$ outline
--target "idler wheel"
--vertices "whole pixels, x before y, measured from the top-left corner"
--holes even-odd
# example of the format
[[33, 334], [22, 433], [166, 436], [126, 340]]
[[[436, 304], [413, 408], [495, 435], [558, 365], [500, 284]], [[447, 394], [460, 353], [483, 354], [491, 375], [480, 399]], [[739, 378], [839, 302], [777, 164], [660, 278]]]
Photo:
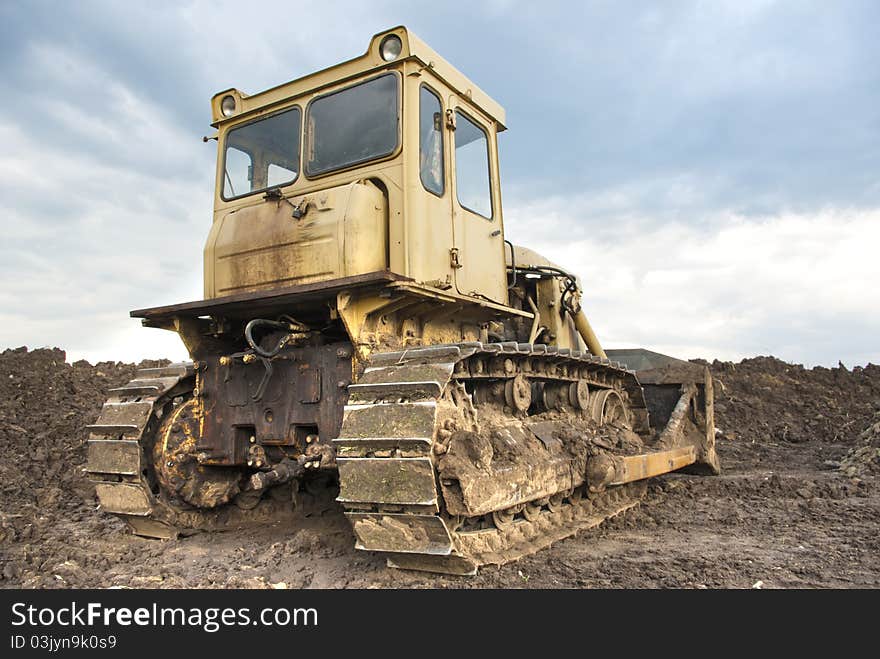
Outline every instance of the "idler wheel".
[[630, 422], [628, 410], [622, 397], [616, 390], [610, 389], [603, 389], [593, 395], [590, 407], [592, 419], [601, 425], [608, 424], [623, 428], [630, 428]]

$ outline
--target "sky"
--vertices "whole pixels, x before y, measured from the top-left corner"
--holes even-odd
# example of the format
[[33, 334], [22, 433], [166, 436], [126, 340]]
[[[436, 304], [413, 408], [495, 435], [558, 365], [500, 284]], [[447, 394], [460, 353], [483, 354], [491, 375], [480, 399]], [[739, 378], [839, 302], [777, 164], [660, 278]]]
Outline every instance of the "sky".
[[215, 145], [200, 138], [211, 133], [209, 99], [229, 86], [253, 93], [362, 54], [374, 33], [404, 23], [506, 108], [508, 131], [499, 136], [505, 237], [536, 250], [582, 277], [586, 312], [605, 347], [645, 347], [683, 358], [733, 359], [769, 354], [806, 366], [880, 363], [880, 2], [743, 0], [644, 2], [332, 2], [53, 2], [0, 0], [0, 348], [61, 346], [73, 362], [187, 356], [175, 333], [141, 327], [128, 310], [201, 298], [202, 249], [211, 223]]

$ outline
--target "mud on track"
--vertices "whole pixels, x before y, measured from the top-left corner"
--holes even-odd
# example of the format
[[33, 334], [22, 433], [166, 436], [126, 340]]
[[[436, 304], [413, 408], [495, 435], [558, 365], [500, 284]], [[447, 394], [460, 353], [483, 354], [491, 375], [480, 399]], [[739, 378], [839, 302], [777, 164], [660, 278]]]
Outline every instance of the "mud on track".
[[137, 367], [119, 363], [66, 363], [63, 351], [17, 349], [0, 355], [0, 587], [433, 587], [753, 587], [880, 587], [880, 489], [880, 367], [806, 369], [764, 356], [736, 364], [713, 362], [722, 477], [708, 478], [675, 475], [652, 481], [646, 501], [637, 509], [596, 529], [556, 544], [551, 549], [501, 568], [485, 568], [475, 577], [454, 578], [389, 570], [378, 557], [354, 551], [352, 535], [339, 509], [302, 518], [296, 528], [277, 525], [255, 531], [200, 534], [175, 541], [148, 540], [130, 535], [118, 520], [96, 512], [93, 488], [84, 475], [86, 424], [94, 421], [108, 389], [128, 381]]

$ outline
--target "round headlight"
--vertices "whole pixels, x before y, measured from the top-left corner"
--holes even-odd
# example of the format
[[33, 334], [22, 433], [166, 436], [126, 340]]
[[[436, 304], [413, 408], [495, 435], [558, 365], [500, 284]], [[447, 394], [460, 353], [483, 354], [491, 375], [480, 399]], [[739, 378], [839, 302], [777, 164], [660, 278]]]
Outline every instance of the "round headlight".
[[389, 62], [397, 58], [402, 53], [402, 43], [400, 38], [396, 35], [389, 35], [384, 38], [380, 44], [380, 55], [384, 61]]
[[225, 95], [221, 101], [221, 110], [223, 115], [227, 117], [231, 116], [235, 113], [236, 109], [236, 102], [234, 97], [230, 95]]

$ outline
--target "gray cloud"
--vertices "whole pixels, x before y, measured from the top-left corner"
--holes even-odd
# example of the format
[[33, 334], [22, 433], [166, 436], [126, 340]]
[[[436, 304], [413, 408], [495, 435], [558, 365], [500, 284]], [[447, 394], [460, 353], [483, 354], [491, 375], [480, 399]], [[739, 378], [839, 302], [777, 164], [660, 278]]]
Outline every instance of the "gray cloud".
[[[0, 4], [0, 220], [4, 237], [0, 254], [0, 346], [56, 344], [92, 358], [182, 355], [173, 336], [141, 329], [127, 317], [128, 309], [201, 297], [201, 250], [210, 222], [214, 148], [198, 139], [209, 131], [209, 97], [229, 85], [254, 92], [361, 53], [373, 32], [404, 22], [507, 107], [510, 132], [500, 138], [509, 236], [609, 281], [609, 289], [638, 303], [664, 265], [592, 273], [586, 260], [651, 251], [641, 237], [682, 225], [682, 241], [714, 246], [732, 222], [754, 221], [755, 239], [787, 245], [784, 217], [793, 213], [807, 230], [819, 230], [832, 242], [834, 223], [844, 231], [866, 231], [880, 203], [880, 7], [872, 2], [721, 2], [543, 3], [427, 4], [380, 2], [362, 6], [321, 2], [214, 3], [196, 0], [187, 3], [27, 2]], [[871, 339], [879, 325], [876, 313], [833, 304], [844, 284], [830, 276], [819, 298], [804, 296], [781, 312], [771, 303], [701, 288], [687, 322], [717, 313], [751, 318], [747, 332], [715, 333], [666, 318], [661, 328], [642, 318], [637, 331], [626, 324], [622, 306], [598, 306], [612, 339], [650, 343], [703, 354], [776, 352], [796, 361], [879, 360]], [[741, 276], [751, 268], [740, 252], [715, 255]], [[836, 256], [834, 267], [870, 280], [877, 275]], [[792, 267], [808, 267], [791, 257]]]

